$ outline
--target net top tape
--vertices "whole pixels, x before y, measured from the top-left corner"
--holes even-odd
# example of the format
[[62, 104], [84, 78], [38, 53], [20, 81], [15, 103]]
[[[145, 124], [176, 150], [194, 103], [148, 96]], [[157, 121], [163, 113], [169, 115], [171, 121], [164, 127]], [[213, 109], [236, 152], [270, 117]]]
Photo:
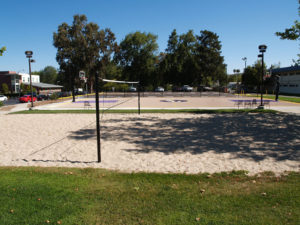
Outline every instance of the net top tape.
[[137, 84], [140, 82], [136, 81], [119, 81], [115, 80], [101, 79], [102, 81], [107, 82], [117, 83], [130, 84]]

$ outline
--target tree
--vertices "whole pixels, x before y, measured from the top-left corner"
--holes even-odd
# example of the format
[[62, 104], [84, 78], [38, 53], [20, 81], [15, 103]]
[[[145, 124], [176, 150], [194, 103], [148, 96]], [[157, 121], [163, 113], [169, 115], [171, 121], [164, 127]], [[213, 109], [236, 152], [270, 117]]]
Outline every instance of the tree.
[[123, 69], [123, 78], [127, 80], [136, 81], [140, 81], [141, 86], [146, 86], [151, 84], [151, 75], [153, 75], [155, 69], [156, 55], [158, 47], [156, 40], [157, 40], [157, 36], [150, 33], [135, 32], [130, 34], [126, 35], [125, 39], [120, 43], [119, 52], [115, 55], [115, 59]]
[[296, 20], [294, 23], [294, 25], [290, 28], [285, 29], [285, 31], [283, 32], [276, 32], [276, 35], [280, 37], [280, 39], [295, 40], [300, 40], [300, 22]]
[[98, 25], [94, 23], [87, 23], [87, 19], [85, 15], [75, 15], [73, 18], [73, 22], [71, 26], [66, 23], [62, 23], [58, 28], [58, 32], [53, 34], [54, 45], [57, 49], [56, 60], [60, 66], [60, 70], [58, 75], [59, 79], [66, 88], [73, 91], [73, 101], [75, 101], [74, 92], [74, 87], [76, 83], [80, 87], [79, 73], [80, 69], [85, 71], [92, 90], [93, 86], [94, 78], [93, 74], [98, 70], [103, 78], [107, 64], [111, 59], [111, 54], [116, 51], [117, 47], [114, 34], [109, 30], [111, 29], [100, 30]]
[[0, 55], [1, 57], [6, 50], [6, 47], [5, 46], [1, 48], [0, 49]]
[[55, 84], [57, 83], [57, 75], [58, 77], [57, 69], [52, 66], [46, 66], [44, 69], [39, 72], [40, 77], [40, 81], [44, 83]]
[[224, 63], [224, 59], [221, 55], [221, 44], [216, 34], [206, 30], [200, 31], [200, 35], [194, 35], [192, 30], [191, 30], [184, 34], [178, 36], [176, 30], [174, 29], [169, 37], [168, 46], [166, 50], [166, 55], [161, 63], [161, 70], [164, 71], [165, 77], [165, 81], [177, 85], [181, 85], [185, 84], [198, 85], [200, 84], [211, 85], [218, 82], [226, 83], [226, 66]]
[[[275, 34], [281, 38], [279, 39], [286, 40], [284, 39], [290, 40], [294, 40], [299, 41], [300, 39], [300, 22], [296, 20], [294, 23], [294, 25], [290, 28], [285, 29], [285, 31], [283, 32], [276, 32]], [[293, 60], [294, 64], [296, 65], [300, 65], [300, 54], [298, 54], [298, 60]], [[298, 13], [300, 16], [300, 5], [298, 9]], [[300, 4], [300, 0], [299, 1], [299, 6]]]
[[217, 34], [207, 30], [200, 31], [200, 35], [195, 36], [197, 39], [195, 57], [196, 55], [197, 68], [198, 68], [194, 78], [198, 84], [213, 85], [208, 82], [216, 83], [218, 80], [219, 84], [225, 85], [227, 76], [226, 73], [226, 66], [224, 63], [224, 58], [221, 54], [221, 50], [222, 46], [219, 40], [219, 36]]
[[[245, 69], [243, 74], [242, 75], [242, 84], [248, 88], [249, 90], [254, 89], [258, 90], [258, 87], [261, 83], [262, 69], [262, 65], [260, 60], [257, 60], [253, 66], [249, 66]], [[264, 71], [266, 71], [266, 66], [264, 63]]]
[[9, 89], [7, 84], [6, 83], [2, 83], [2, 91], [4, 94], [8, 94], [9, 93]]
[[167, 49], [166, 48], [166, 53], [163, 59], [160, 64], [160, 69], [163, 73], [164, 75], [164, 79], [165, 83], [178, 84], [179, 76], [181, 69], [182, 66], [178, 63], [178, 54], [177, 54], [179, 46], [179, 37], [177, 33], [176, 29], [174, 29], [169, 37]]

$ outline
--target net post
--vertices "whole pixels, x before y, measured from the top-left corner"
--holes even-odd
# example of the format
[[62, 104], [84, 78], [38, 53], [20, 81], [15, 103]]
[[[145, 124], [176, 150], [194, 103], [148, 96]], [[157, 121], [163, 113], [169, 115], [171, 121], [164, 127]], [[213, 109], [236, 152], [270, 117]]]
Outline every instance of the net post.
[[138, 113], [140, 116], [140, 81], [138, 84]]
[[100, 125], [99, 108], [99, 92], [98, 88], [99, 84], [98, 79], [98, 71], [96, 71], [95, 76], [95, 86], [96, 108], [96, 122], [97, 138], [97, 149], [98, 163], [102, 162], [101, 161], [101, 151], [100, 134]]

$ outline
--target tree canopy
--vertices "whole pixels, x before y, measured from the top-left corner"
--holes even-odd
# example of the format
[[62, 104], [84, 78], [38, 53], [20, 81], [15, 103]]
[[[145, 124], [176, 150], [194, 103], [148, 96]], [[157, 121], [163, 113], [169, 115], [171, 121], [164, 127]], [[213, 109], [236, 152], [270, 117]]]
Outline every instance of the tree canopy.
[[52, 84], [57, 84], [58, 73], [56, 68], [52, 66], [46, 66], [45, 68], [37, 72], [33, 72], [36, 74], [40, 75], [40, 82]]
[[[226, 66], [221, 50], [222, 46], [219, 37], [216, 33], [206, 30], [202, 30], [196, 35], [192, 29], [182, 34], [177, 34], [176, 28], [171, 32], [165, 52], [158, 53], [157, 36], [151, 33], [141, 32], [128, 33], [118, 46], [114, 33], [109, 29], [100, 29], [98, 25], [94, 23], [88, 23], [85, 15], [75, 15], [72, 24], [63, 23], [58, 26], [58, 30], [53, 35], [53, 43], [57, 50], [56, 59], [60, 67], [56, 79], [67, 89], [72, 90], [76, 86], [82, 86], [79, 77], [79, 70], [85, 70], [92, 91], [95, 71], [99, 71], [101, 77], [111, 79], [121, 79], [131, 81], [139, 81], [143, 87], [149, 90], [154, 89], [157, 85], [167, 86], [168, 84], [177, 85], [182, 85], [186, 84], [193, 85], [224, 85], [227, 80], [226, 71]], [[45, 68], [44, 74], [54, 74], [52, 68]], [[55, 78], [45, 75], [45, 79], [51, 79], [47, 82], [54, 82]]]
[[[262, 64], [261, 60], [257, 60], [254, 64], [253, 66], [249, 66], [245, 69], [243, 74], [242, 75], [242, 84], [247, 87], [251, 89], [252, 89], [259, 86], [261, 82], [262, 70]], [[264, 63], [264, 71], [266, 71], [266, 66]]]
[[88, 23], [86, 15], [74, 15], [72, 26], [66, 23], [62, 23], [58, 28], [58, 31], [53, 34], [54, 45], [57, 49], [56, 59], [60, 67], [59, 76], [63, 84], [70, 84], [66, 87], [73, 90], [75, 83], [79, 84], [79, 71], [84, 69], [92, 90], [94, 79], [94, 72], [99, 71], [104, 76], [107, 62], [108, 64], [111, 59], [111, 55], [117, 50], [117, 45], [115, 35], [108, 29], [100, 30], [99, 26], [93, 22]]
[[200, 31], [200, 35], [194, 35], [193, 31], [191, 30], [184, 34], [178, 35], [175, 29], [174, 29], [169, 37], [168, 46], [166, 50], [166, 54], [163, 61], [162, 61], [160, 69], [164, 71], [165, 78], [165, 82], [177, 85], [187, 84], [196, 85], [203, 84], [210, 85], [214, 82], [218, 81], [223, 83], [226, 79], [226, 66], [223, 58], [221, 55], [221, 44], [216, 33], [206, 30]]
[[0, 55], [1, 57], [6, 50], [6, 47], [5, 46], [1, 48], [0, 49]]
[[[275, 34], [281, 38], [279, 39], [296, 40], [300, 41], [300, 23], [297, 19], [292, 26], [292, 27], [285, 29], [285, 31], [283, 32], [276, 32]], [[294, 61], [295, 65], [300, 65], [300, 54], [298, 54], [298, 58], [299, 57], [297, 61]], [[298, 13], [300, 17], [300, 5], [298, 8]], [[300, 4], [300, 0], [299, 1], [299, 6]]]
[[140, 81], [142, 86], [146, 86], [150, 83], [152, 75], [155, 69], [155, 65], [157, 54], [158, 47], [157, 40], [157, 36], [151, 33], [147, 33], [135, 32], [127, 35], [123, 41], [121, 41], [119, 48], [119, 52], [115, 54], [115, 59], [122, 68], [123, 72], [122, 74], [124, 79], [134, 81]]

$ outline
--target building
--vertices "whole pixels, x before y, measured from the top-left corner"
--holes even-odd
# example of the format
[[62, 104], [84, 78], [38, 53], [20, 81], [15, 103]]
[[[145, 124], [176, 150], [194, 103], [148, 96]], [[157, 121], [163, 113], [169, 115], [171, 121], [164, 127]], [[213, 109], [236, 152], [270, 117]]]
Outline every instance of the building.
[[271, 74], [272, 72], [272, 76], [277, 75], [279, 76], [280, 90], [279, 88], [280, 93], [295, 94], [300, 94], [300, 66], [293, 66], [291, 67], [285, 67], [276, 69], [272, 69]]
[[[6, 83], [12, 94], [13, 93], [20, 93], [20, 89], [22, 83], [23, 84], [27, 86], [30, 86], [30, 76], [29, 74], [21, 73], [17, 73], [13, 71], [0, 71], [0, 90], [3, 83]], [[61, 92], [63, 86], [51, 84], [43, 83], [40, 82], [40, 76], [38, 75], [31, 75], [32, 81], [32, 87], [33, 87], [37, 90], [37, 94], [48, 94], [56, 92]]]
[[5, 83], [6, 83], [9, 89], [12, 93], [19, 93], [21, 80], [22, 79], [21, 75], [13, 71], [0, 71], [0, 89], [2, 89], [2, 84]]
[[[46, 95], [51, 94], [57, 92], [61, 92], [63, 87], [63, 86], [51, 84], [43, 83], [32, 83], [32, 88], [33, 86], [36, 90], [38, 95], [39, 94], [44, 94]], [[25, 82], [22, 84], [29, 86], [30, 84], [31, 83]]]
[[[19, 73], [20, 76], [21, 74], [22, 79], [22, 83], [30, 83], [30, 75], [28, 74], [23, 73]], [[40, 83], [40, 76], [38, 75], [32, 75], [34, 74], [31, 75], [32, 79], [32, 83]]]

